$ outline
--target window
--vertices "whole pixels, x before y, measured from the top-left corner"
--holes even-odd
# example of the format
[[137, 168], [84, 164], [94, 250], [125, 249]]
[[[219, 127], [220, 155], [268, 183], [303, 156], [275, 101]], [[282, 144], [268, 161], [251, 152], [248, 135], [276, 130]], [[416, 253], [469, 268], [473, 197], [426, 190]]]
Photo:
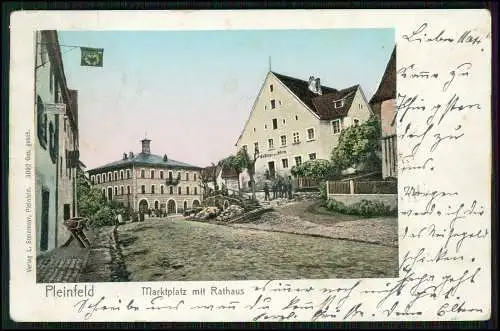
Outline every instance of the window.
[[359, 109], [363, 109], [363, 108], [362, 104], [359, 104], [358, 107]]
[[160, 187], [161, 194], [164, 194], [164, 187], [162, 184]]
[[186, 175], [186, 181], [189, 181], [189, 174], [187, 171], [185, 175]]
[[124, 178], [124, 172], [122, 169], [120, 172], [120, 179], [123, 180]]
[[127, 189], [127, 194], [131, 194], [130, 186], [128, 184]]
[[281, 146], [286, 146], [287, 141], [286, 140], [286, 135], [282, 135], [280, 138], [281, 142]]
[[114, 180], [117, 181], [118, 179], [118, 173], [116, 170], [114, 173]]
[[316, 153], [310, 153], [309, 156], [310, 161], [311, 160], [315, 160], [316, 158]]
[[177, 174], [177, 177], [180, 181], [181, 177], [181, 173], [179, 171]]
[[70, 204], [64, 204], [63, 209], [63, 216], [64, 220], [66, 220], [70, 219], [71, 215], [70, 214]]
[[254, 145], [254, 151], [257, 152], [259, 151], [259, 146], [258, 142], [255, 142]]
[[336, 119], [338, 120], [335, 120], [331, 122], [332, 126], [332, 130], [334, 134], [336, 134], [340, 133], [341, 129], [341, 124], [340, 119]]
[[282, 167], [284, 168], [288, 168], [288, 159], [282, 159]]
[[276, 107], [276, 103], [274, 99], [272, 100], [271, 101], [271, 109], [274, 109]]
[[277, 119], [273, 119], [272, 121], [273, 125], [273, 129], [277, 129], [278, 127], [277, 123]]
[[45, 112], [45, 110], [43, 102], [40, 96], [38, 96], [37, 99], [37, 133], [38, 139], [42, 148], [46, 150], [47, 140], [47, 115]]
[[100, 184], [100, 177], [101, 179], [100, 175], [98, 175], [96, 176], [97, 180], [97, 184]]
[[274, 148], [274, 144], [273, 139], [268, 139], [268, 145], [269, 149], [270, 149]]
[[256, 128], [253, 128], [253, 131], [256, 132]]
[[194, 187], [194, 195], [197, 195], [197, 187]]
[[153, 170], [151, 170], [150, 173], [150, 178], [154, 179], [155, 175], [155, 171]]
[[122, 186], [120, 187], [121, 195], [124, 195], [124, 187]]
[[339, 108], [343, 107], [344, 103], [344, 100], [343, 99], [341, 100], [334, 101], [334, 108]]
[[353, 120], [354, 126], [358, 126], [359, 124], [359, 119], [355, 118]]
[[173, 194], [173, 188], [171, 185], [169, 188], [169, 194]]
[[302, 156], [296, 156], [295, 158], [295, 162], [297, 166], [301, 165], [302, 162], [301, 157]]
[[160, 179], [164, 179], [164, 172], [162, 171], [160, 171]]
[[144, 194], [146, 193], [145, 189], [145, 185], [141, 185], [141, 193]]
[[242, 147], [246, 152], [247, 148], [247, 145], [243, 145]]
[[151, 185], [151, 194], [154, 194], [155, 192], [155, 185]]
[[128, 169], [126, 170], [127, 178], [128, 179], [130, 179], [130, 170]]
[[114, 194], [115, 196], [118, 195], [118, 187], [115, 186], [114, 189]]
[[284, 118], [282, 122], [284, 125], [286, 122], [286, 120]]
[[299, 132], [294, 132], [293, 135], [293, 143], [296, 144], [300, 143], [300, 137]]
[[182, 193], [180, 185], [178, 188], [178, 194], [181, 195]]
[[313, 140], [315, 139], [315, 135], [314, 128], [309, 128], [307, 131], [308, 140]]
[[273, 92], [273, 86], [271, 83], [270, 88], [270, 92]]
[[91, 183], [94, 184], [95, 182], [95, 177], [93, 176], [91, 176]]
[[103, 184], [106, 180], [106, 174], [102, 174], [102, 182]]
[[112, 176], [111, 172], [109, 173], [108, 174], [108, 182], [111, 182], [112, 180]]
[[298, 116], [296, 114], [295, 119], [298, 120]]
[[186, 187], [186, 195], [189, 195], [190, 193], [190, 188], [188, 187]]
[[145, 170], [141, 170], [140, 172], [141, 178], [145, 178]]
[[172, 173], [170, 170], [168, 174], [168, 179], [170, 180], [174, 179], [172, 177]]
[[265, 129], [267, 129], [267, 124], [265, 124]]
[[196, 181], [197, 179], [197, 175], [195, 172], [193, 175], [194, 179], [192, 180]]

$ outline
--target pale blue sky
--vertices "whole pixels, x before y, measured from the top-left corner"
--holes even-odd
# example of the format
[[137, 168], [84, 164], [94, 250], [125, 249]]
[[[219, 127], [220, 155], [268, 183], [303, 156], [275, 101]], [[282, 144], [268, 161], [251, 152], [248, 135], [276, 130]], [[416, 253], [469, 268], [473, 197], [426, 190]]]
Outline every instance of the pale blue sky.
[[268, 71], [268, 62], [271, 55], [273, 71], [306, 80], [312, 75], [321, 78], [322, 85], [340, 89], [360, 83], [368, 100], [377, 88], [394, 46], [394, 29], [337, 29], [332, 30], [255, 30], [223, 31], [97, 31], [93, 32], [59, 31], [59, 41], [63, 45], [104, 48], [104, 64], [102, 68], [80, 67], [80, 50], [62, 47], [64, 65], [69, 87], [79, 91], [80, 156], [83, 162], [90, 168], [119, 159], [125, 151], [140, 152], [140, 141], [146, 133], [151, 140], [151, 152], [160, 155], [167, 154], [169, 158], [205, 167], [234, 152], [234, 145], [248, 117], [254, 100]]

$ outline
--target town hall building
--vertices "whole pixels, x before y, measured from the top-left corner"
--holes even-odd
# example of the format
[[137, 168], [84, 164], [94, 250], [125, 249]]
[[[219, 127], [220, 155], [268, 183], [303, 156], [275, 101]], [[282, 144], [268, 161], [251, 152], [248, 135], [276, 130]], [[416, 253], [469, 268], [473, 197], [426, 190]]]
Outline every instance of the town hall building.
[[[271, 177], [279, 175], [289, 179], [291, 167], [313, 159], [329, 159], [333, 148], [337, 145], [341, 130], [345, 128], [365, 122], [371, 117], [373, 113], [360, 85], [356, 85], [339, 90], [321, 85], [320, 78], [310, 77], [308, 81], [269, 71], [256, 98], [248, 119], [239, 138], [236, 143], [237, 150], [244, 148], [252, 155], [257, 148], [260, 154], [255, 166], [256, 175], [268, 172]], [[248, 182], [245, 174], [242, 179], [243, 183]]]
[[90, 180], [93, 185], [100, 188], [108, 201], [116, 201], [125, 206], [129, 206], [135, 211], [144, 213], [149, 210], [163, 211], [169, 214], [181, 213], [187, 209], [195, 208], [200, 206], [202, 197], [200, 175], [201, 168], [196, 166], [169, 159], [166, 154], [162, 156], [150, 153], [150, 140], [145, 138], [141, 141], [143, 150], [135, 156], [133, 152], [123, 154], [121, 159], [93, 169], [88, 171]]

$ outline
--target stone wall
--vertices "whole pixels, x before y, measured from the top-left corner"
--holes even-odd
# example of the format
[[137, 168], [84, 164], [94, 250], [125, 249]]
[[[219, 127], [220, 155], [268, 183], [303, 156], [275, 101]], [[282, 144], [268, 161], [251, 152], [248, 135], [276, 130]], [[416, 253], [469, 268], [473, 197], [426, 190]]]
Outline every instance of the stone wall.
[[363, 200], [376, 201], [380, 201], [394, 209], [397, 208], [398, 202], [398, 194], [328, 194], [328, 199], [333, 199], [340, 202], [344, 203], [346, 205], [351, 205], [359, 202]]

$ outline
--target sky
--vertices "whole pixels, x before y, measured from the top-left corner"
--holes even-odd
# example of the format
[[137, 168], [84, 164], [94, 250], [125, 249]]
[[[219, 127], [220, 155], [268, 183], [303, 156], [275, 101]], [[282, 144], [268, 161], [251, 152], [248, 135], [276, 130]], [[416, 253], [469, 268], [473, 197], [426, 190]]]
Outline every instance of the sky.
[[[140, 153], [141, 147], [140, 140], [146, 136], [151, 140], [151, 152], [160, 155], [168, 154], [168, 158], [199, 166], [207, 166], [235, 152], [235, 144], [250, 113], [254, 101], [269, 70], [269, 56], [272, 71], [306, 80], [312, 75], [321, 79], [321, 84], [338, 89], [360, 84], [368, 101], [377, 89], [394, 46], [394, 29], [329, 29], [325, 30], [230, 30], [208, 31], [58, 31], [68, 88], [78, 90], [80, 149], [80, 159], [90, 169], [120, 159], [124, 152]], [[104, 48], [103, 67], [80, 66], [81, 50], [67, 46]]]

